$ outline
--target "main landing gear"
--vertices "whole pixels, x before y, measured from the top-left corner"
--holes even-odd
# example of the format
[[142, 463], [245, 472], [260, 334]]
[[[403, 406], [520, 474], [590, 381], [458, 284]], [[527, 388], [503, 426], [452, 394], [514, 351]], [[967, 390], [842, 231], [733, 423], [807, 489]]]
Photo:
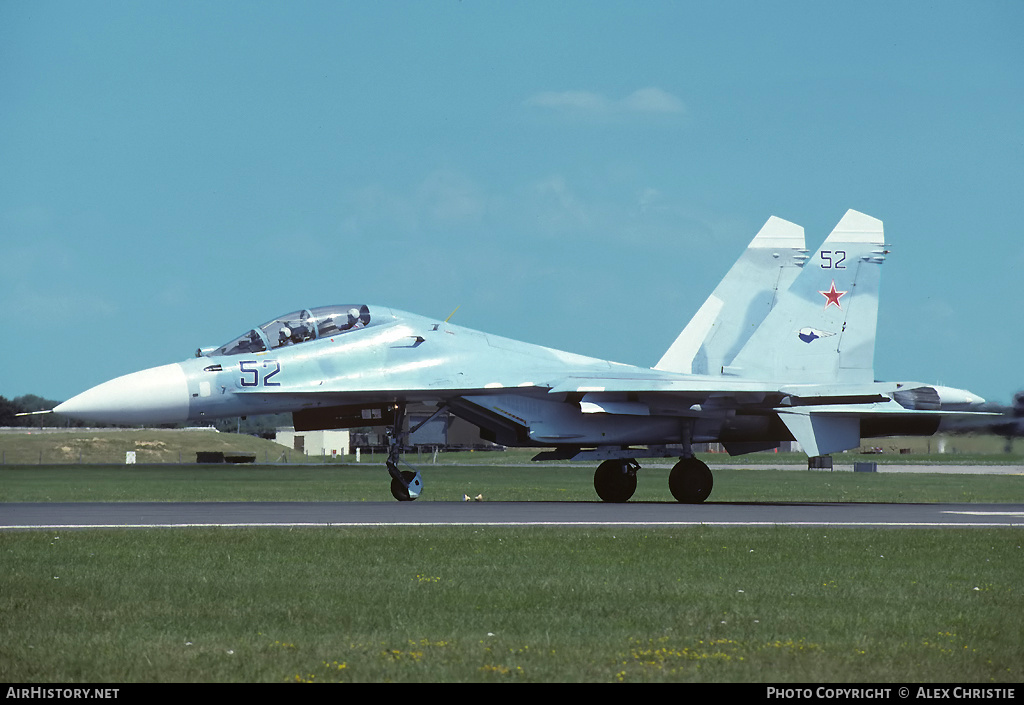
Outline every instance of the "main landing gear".
[[669, 476], [669, 488], [674, 498], [681, 503], [703, 503], [713, 490], [713, 476], [708, 466], [702, 461], [694, 457], [681, 459], [672, 469]]
[[[683, 457], [672, 469], [669, 475], [669, 488], [674, 498], [681, 503], [702, 503], [707, 499], [713, 489], [713, 477], [708, 465], [695, 457]], [[635, 459], [615, 459], [602, 462], [595, 471], [594, 484], [598, 496], [605, 502], [620, 503], [628, 501], [635, 492], [637, 485], [636, 472], [641, 468]]]
[[628, 501], [635, 492], [637, 485], [636, 471], [641, 467], [634, 459], [622, 460], [616, 459], [602, 462], [595, 471], [594, 480], [594, 487], [599, 497], [606, 502], [620, 503]]

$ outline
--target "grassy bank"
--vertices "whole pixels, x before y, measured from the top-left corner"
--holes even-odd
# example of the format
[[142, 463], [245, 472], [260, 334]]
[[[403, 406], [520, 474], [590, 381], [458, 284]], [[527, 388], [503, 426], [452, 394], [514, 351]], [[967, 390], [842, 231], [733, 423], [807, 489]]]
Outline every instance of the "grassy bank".
[[118, 430], [110, 429], [65, 430], [38, 429], [21, 432], [0, 432], [0, 459], [5, 465], [28, 464], [46, 465], [59, 464], [124, 464], [127, 451], [136, 452], [137, 463], [195, 463], [198, 452], [221, 452], [253, 455], [261, 462], [272, 462], [305, 459], [275, 442], [251, 436], [207, 430], [131, 429]]

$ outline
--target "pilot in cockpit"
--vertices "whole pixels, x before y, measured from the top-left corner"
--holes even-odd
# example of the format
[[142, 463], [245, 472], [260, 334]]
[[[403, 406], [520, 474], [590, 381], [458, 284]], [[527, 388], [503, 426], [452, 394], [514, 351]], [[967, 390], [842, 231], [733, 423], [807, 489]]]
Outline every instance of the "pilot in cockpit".
[[301, 343], [313, 337], [308, 326], [301, 321], [297, 326], [293, 324], [291, 335], [291, 341], [294, 343]]
[[311, 326], [316, 321], [310, 320], [310, 311], [304, 310], [300, 313], [299, 320], [290, 322], [291, 330], [291, 339], [293, 343], [301, 343], [314, 337]]
[[365, 326], [360, 317], [360, 312], [358, 308], [351, 308], [348, 312], [348, 323], [344, 330], [353, 330], [361, 328]]
[[238, 346], [242, 352], [256, 352], [264, 350], [264, 345], [257, 332], [253, 328], [247, 335], [247, 341], [246, 341]]

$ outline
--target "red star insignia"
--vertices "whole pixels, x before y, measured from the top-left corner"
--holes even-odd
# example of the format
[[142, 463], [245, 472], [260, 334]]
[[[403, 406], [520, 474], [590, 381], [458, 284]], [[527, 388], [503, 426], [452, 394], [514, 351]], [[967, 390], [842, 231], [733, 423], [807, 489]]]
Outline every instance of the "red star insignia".
[[840, 303], [840, 298], [848, 293], [847, 291], [836, 291], [834, 280], [832, 280], [830, 291], [819, 291], [822, 295], [826, 297], [825, 309], [832, 305], [834, 305], [842, 310], [842, 307]]

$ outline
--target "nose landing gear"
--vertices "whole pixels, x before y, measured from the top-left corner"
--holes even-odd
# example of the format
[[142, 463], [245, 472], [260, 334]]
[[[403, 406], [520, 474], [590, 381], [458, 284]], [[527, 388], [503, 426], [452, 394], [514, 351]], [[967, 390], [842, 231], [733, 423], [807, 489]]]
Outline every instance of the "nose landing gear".
[[423, 482], [420, 472], [414, 468], [410, 471], [400, 469], [397, 463], [401, 462], [402, 439], [402, 429], [404, 421], [404, 405], [397, 405], [395, 411], [395, 425], [387, 429], [389, 452], [386, 466], [392, 478], [390, 489], [394, 498], [399, 501], [413, 501], [419, 497], [423, 489]]

